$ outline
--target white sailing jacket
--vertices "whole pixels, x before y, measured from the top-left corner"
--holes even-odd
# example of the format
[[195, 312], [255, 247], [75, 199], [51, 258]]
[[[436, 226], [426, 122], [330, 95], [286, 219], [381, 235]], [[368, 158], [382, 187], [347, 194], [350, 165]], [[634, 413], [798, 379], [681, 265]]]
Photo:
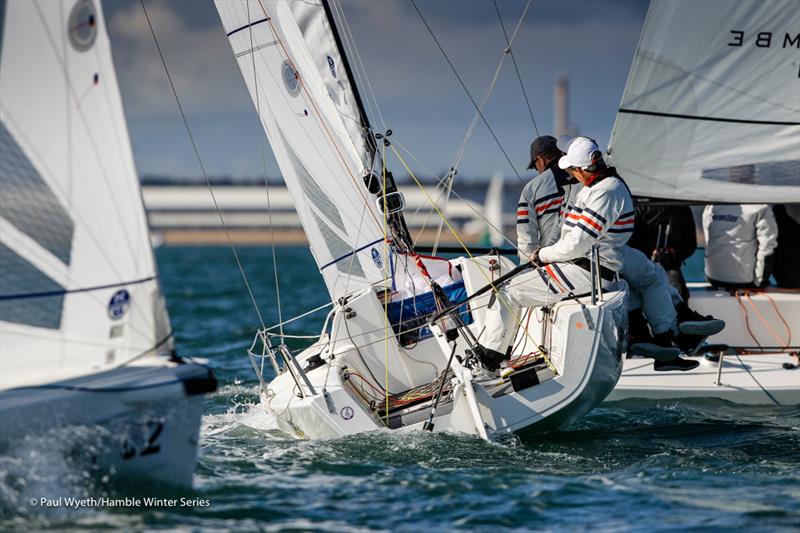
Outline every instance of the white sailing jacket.
[[765, 261], [773, 252], [777, 246], [778, 228], [771, 206], [764, 204], [752, 205], [710, 205], [705, 208], [703, 214], [703, 229], [706, 241], [705, 256], [705, 273], [707, 278], [724, 283], [758, 285], [771, 274], [765, 271]]
[[582, 257], [588, 257], [594, 243], [598, 246], [601, 263], [612, 270], [619, 271], [623, 265], [619, 249], [627, 243], [634, 229], [635, 211], [632, 197], [626, 183], [617, 176], [607, 176], [587, 187], [581, 187], [573, 202], [564, 209], [566, 213], [559, 240], [555, 243], [540, 249], [539, 256], [544, 263], [563, 262]]
[[565, 171], [557, 167], [557, 159], [551, 167], [536, 176], [523, 188], [518, 205], [516, 226], [517, 230], [517, 244], [520, 260], [527, 261], [531, 253], [537, 248], [555, 243], [559, 238], [563, 220], [564, 206], [569, 204], [582, 186]]

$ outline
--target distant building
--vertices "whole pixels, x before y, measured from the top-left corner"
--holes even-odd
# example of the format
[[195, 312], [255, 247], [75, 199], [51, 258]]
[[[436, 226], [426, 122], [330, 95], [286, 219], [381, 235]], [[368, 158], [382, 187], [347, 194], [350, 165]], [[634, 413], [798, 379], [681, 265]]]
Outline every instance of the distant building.
[[559, 72], [557, 75], [554, 90], [554, 112], [553, 135], [558, 139], [560, 143], [566, 138], [570, 139], [578, 135], [578, 130], [569, 120], [569, 86], [567, 77], [565, 73]]
[[[168, 244], [226, 244], [227, 237], [210, 192], [205, 184], [174, 180], [145, 180], [142, 191], [149, 224], [156, 241]], [[272, 208], [271, 217], [267, 207], [267, 190], [262, 183], [244, 183], [226, 182], [213, 185], [214, 196], [222, 211], [221, 215], [232, 239], [237, 243], [250, 244], [268, 244], [274, 238], [276, 243], [295, 244], [306, 243], [306, 238], [295, 210], [293, 201], [284, 185], [269, 185], [269, 204]], [[487, 187], [487, 182], [465, 182], [456, 185], [455, 189], [462, 198], [452, 196], [445, 210], [449, 222], [471, 243], [480, 239], [484, 224], [475, 224], [483, 213]], [[427, 195], [414, 185], [399, 185], [406, 201], [405, 216], [412, 235], [419, 243], [433, 243], [440, 218], [431, 211], [428, 196], [440, 199], [433, 186], [426, 186]], [[503, 192], [502, 224], [507, 235], [513, 235], [515, 207], [522, 183], [507, 187]], [[441, 235], [442, 242], [455, 242], [454, 238], [445, 225]]]

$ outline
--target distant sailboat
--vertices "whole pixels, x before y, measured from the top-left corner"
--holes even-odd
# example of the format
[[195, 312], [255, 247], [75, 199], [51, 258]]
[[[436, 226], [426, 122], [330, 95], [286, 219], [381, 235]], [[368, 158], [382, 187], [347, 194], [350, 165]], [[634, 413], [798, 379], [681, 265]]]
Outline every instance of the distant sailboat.
[[204, 393], [215, 390], [217, 384], [210, 369], [170, 355], [173, 350], [172, 332], [160, 288], [101, 5], [93, 0], [2, 2], [0, 15], [0, 265], [0, 454], [12, 454], [23, 438], [64, 425], [101, 425], [109, 430], [94, 464], [100, 467], [180, 485], [191, 485]]
[[[338, 33], [334, 12], [339, 5], [320, 0], [217, 0], [216, 7], [310, 243], [311, 249], [334, 306], [317, 341], [297, 355], [287, 348], [274, 328], [259, 331], [250, 354], [261, 383], [261, 405], [275, 416], [280, 429], [303, 438], [327, 438], [380, 429], [419, 429], [424, 427], [463, 432], [490, 439], [512, 432], [524, 434], [562, 427], [583, 415], [606, 396], [618, 379], [627, 313], [625, 283], [612, 292], [568, 300], [524, 313], [512, 357], [516, 373], [506, 377], [487, 376], [467, 350], [481, 333], [489, 292], [431, 322], [433, 315], [513, 270], [513, 263], [499, 256], [461, 257], [451, 260], [417, 255], [403, 218], [403, 200], [385, 166], [384, 153], [398, 155], [384, 133], [372, 132], [344, 50], [354, 44]], [[268, 384], [264, 361], [271, 361], [276, 376]]]
[[[800, 72], [797, 60], [800, 55], [800, 11], [796, 2], [779, 0], [742, 0], [731, 2], [672, 0], [651, 2], [609, 145], [612, 160], [636, 195], [653, 199], [694, 203], [800, 203]], [[625, 370], [611, 399], [635, 397], [659, 398], [714, 397], [746, 404], [771, 403], [800, 404], [800, 372], [796, 355], [800, 347], [800, 291], [766, 289], [731, 294], [699, 284], [692, 286], [690, 304], [700, 312], [724, 319], [728, 327], [708, 342], [729, 344], [733, 349], [719, 363], [716, 356], [705, 359], [699, 369], [676, 376], [653, 372], [650, 364], [640, 359], [626, 359]]]

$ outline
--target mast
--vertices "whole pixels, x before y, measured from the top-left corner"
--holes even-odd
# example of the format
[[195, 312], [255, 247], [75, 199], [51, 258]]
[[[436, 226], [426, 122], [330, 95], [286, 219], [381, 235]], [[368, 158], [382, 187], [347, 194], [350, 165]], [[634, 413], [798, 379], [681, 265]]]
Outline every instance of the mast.
[[[365, 133], [371, 131], [371, 125], [363, 103], [348, 57], [346, 53], [332, 12], [330, 8], [329, 0], [322, 0], [322, 4], [336, 44], [344, 66], [347, 75], [351, 83], [351, 89], [355, 99], [360, 115], [360, 120]], [[374, 145], [369, 144], [374, 149]]]

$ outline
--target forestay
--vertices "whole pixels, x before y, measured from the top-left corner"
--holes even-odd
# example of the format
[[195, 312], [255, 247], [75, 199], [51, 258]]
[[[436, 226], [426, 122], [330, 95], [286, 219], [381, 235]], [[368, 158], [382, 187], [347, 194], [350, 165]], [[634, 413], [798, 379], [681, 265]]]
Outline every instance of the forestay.
[[612, 159], [636, 195], [704, 202], [761, 203], [800, 202], [800, 43], [800, 11], [796, 2], [771, 0], [708, 1], [674, 0], [651, 2], [609, 145]]
[[101, 7], [95, 0], [5, 2], [0, 18], [0, 265], [0, 389], [44, 383], [117, 366], [140, 354], [171, 349], [169, 323], [157, 280], [147, 225]]
[[300, 0], [288, 2], [284, 0], [215, 0], [216, 6], [247, 85], [309, 241], [311, 250], [334, 300], [384, 279], [384, 235], [382, 218], [362, 181], [363, 170], [372, 168], [372, 156], [365, 141], [364, 119], [361, 114], [323, 3], [317, 0]]

